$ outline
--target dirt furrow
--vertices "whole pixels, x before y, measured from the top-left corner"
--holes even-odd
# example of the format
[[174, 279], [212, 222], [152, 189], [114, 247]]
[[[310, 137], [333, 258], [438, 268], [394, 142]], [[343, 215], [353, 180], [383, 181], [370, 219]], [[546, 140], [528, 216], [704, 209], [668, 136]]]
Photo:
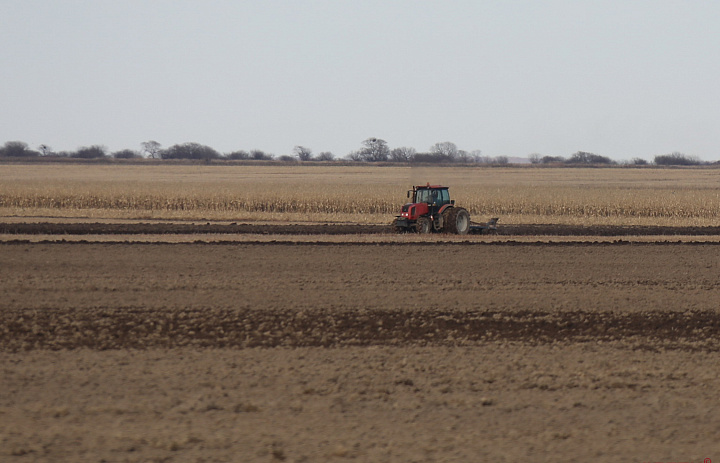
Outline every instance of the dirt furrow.
[[[364, 224], [251, 224], [244, 223], [230, 224], [152, 223], [49, 223], [0, 223], [0, 234], [88, 235], [181, 234], [265, 234], [288, 235], [334, 235], [387, 234], [392, 233], [390, 225]], [[510, 235], [525, 236], [529, 235], [566, 236], [674, 236], [680, 235], [697, 236], [705, 236], [720, 235], [720, 227], [645, 226], [585, 226], [550, 224], [501, 224], [496, 233], [500, 235]]]
[[324, 309], [308, 310], [232, 310], [215, 308], [163, 311], [129, 308], [114, 308], [39, 310], [16, 310], [0, 312], [0, 325], [4, 331], [0, 337], [0, 350], [13, 352], [40, 349], [86, 349], [169, 348], [185, 346], [219, 348], [284, 347], [393, 346], [458, 346], [499, 340], [533, 344], [629, 341], [637, 348], [717, 351], [720, 346], [720, 314], [710, 311], [621, 313], [559, 312], [554, 313], [525, 311], [514, 313], [494, 311], [384, 310], [353, 311]]

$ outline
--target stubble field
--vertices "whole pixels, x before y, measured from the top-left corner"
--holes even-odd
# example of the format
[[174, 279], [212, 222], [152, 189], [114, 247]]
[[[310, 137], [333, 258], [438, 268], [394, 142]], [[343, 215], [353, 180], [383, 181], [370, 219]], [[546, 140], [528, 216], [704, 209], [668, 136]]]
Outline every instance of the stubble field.
[[0, 217], [39, 217], [105, 219], [300, 223], [304, 222], [388, 224], [406, 198], [405, 191], [413, 185], [430, 183], [450, 185], [450, 195], [478, 221], [500, 216], [504, 224], [641, 225], [683, 226], [720, 226], [720, 194], [717, 189], [718, 172], [716, 168], [695, 169], [489, 168], [454, 168], [303, 165], [297, 166], [57, 165], [32, 164], [28, 165], [1, 165], [0, 173]]
[[[655, 219], [637, 212], [593, 222], [580, 208], [568, 216], [510, 213], [498, 237], [392, 236], [382, 229], [386, 213], [321, 212], [304, 222], [291, 215], [242, 216], [251, 212], [190, 208], [188, 213], [87, 207], [4, 206], [0, 258], [0, 461], [441, 461], [698, 461], [720, 457], [720, 371], [716, 366], [720, 347], [718, 225], [710, 182], [713, 172], [648, 171], [653, 183], [610, 179], [627, 173], [579, 171], [563, 186], [556, 171], [517, 170], [515, 181], [550, 195], [563, 190], [587, 193], [577, 182], [596, 189], [639, 190], [639, 198], [670, 196], [673, 188], [707, 206], [692, 208], [682, 204]], [[56, 194], [103, 183], [76, 165], [45, 186]], [[303, 174], [330, 184], [329, 202], [337, 187], [337, 171], [277, 170], [285, 184], [303, 185]], [[0, 192], [34, 197], [32, 174], [19, 170]], [[471, 187], [476, 178], [495, 173], [490, 169], [458, 173], [457, 184]], [[208, 172], [183, 173], [191, 190], [208, 181]], [[269, 182], [267, 175], [252, 171], [254, 181], [239, 181], [240, 186]], [[185, 197], [174, 187], [165, 187], [164, 199]], [[379, 170], [386, 187], [398, 172]], [[626, 210], [651, 210], [640, 199]], [[322, 227], [344, 231], [330, 240]], [[105, 185], [126, 189], [124, 182], [105, 179]], [[372, 182], [362, 171], [350, 183]], [[301, 227], [287, 236], [277, 232], [284, 227]], [[444, 183], [452, 182], [453, 170], [443, 170]], [[230, 227], [208, 234], [202, 227]], [[190, 227], [178, 233], [161, 227]], [[245, 234], [249, 242], [232, 242]]]

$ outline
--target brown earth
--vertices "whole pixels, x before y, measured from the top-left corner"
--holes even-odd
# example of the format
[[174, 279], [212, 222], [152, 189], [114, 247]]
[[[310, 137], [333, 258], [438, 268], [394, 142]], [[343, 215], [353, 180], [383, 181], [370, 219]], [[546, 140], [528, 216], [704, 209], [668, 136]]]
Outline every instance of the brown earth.
[[708, 244], [403, 244], [38, 244], [11, 243], [0, 246], [0, 461], [655, 461], [698, 461], [720, 457], [720, 372], [717, 368], [720, 329], [718, 245]]
[[[116, 223], [96, 222], [66, 223], [50, 222], [20, 223], [0, 223], [0, 234], [92, 235], [175, 234], [261, 234], [284, 235], [329, 235], [352, 234], [380, 234], [393, 233], [390, 225], [344, 224], [251, 224], [245, 223], [221, 224], [208, 222], [204, 224], [180, 223], [138, 223], [134, 222]], [[720, 235], [720, 227], [672, 226], [642, 226], [638, 225], [622, 226], [618, 225], [584, 226], [553, 224], [501, 224], [495, 234], [502, 235], [532, 236], [536, 235], [561, 236], [701, 236]]]

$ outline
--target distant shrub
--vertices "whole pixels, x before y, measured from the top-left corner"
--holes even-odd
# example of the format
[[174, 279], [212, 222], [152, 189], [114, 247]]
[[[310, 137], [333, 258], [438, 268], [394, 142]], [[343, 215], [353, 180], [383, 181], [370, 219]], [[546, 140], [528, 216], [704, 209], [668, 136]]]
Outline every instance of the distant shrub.
[[434, 163], [438, 164], [445, 163], [451, 163], [455, 161], [455, 156], [451, 157], [450, 155], [441, 153], [416, 153], [411, 160], [412, 162], [421, 163]]
[[561, 156], [544, 156], [540, 159], [540, 163], [545, 164], [559, 163], [563, 163], [565, 162], [565, 158]]
[[603, 156], [592, 153], [578, 151], [571, 156], [565, 163], [572, 164], [613, 164], [614, 162], [608, 157]]
[[125, 150], [116, 151], [112, 153], [112, 157], [116, 159], [127, 159], [140, 158], [142, 157], [140, 153], [136, 151], [128, 149], [123, 149]]
[[36, 151], [30, 150], [27, 143], [19, 141], [9, 141], [4, 144], [4, 146], [0, 148], [0, 157], [26, 157], [39, 156], [40, 153]]
[[107, 156], [107, 150], [104, 146], [98, 145], [93, 145], [89, 147], [82, 147], [75, 151], [70, 153], [70, 157], [82, 159], [90, 159], [103, 158]]
[[251, 150], [250, 155], [251, 159], [256, 160], [271, 160], [273, 159], [273, 155], [265, 153], [264, 151], [260, 150]]
[[162, 159], [184, 159], [205, 160], [207, 161], [220, 158], [220, 155], [217, 151], [210, 147], [196, 143], [186, 143], [182, 144], [176, 144], [164, 150], [162, 150], [160, 154]]
[[316, 160], [321, 161], [332, 161], [334, 160], [334, 156], [332, 152], [322, 152], [320, 153], [319, 153], [316, 159]]
[[655, 156], [654, 161], [656, 165], [664, 165], [687, 166], [700, 165], [702, 162], [696, 157], [692, 156], [688, 156], [682, 153], [676, 152], [666, 155], [661, 155]]
[[241, 150], [237, 150], [239, 151], [234, 151], [226, 155], [225, 157], [230, 160], [245, 160], [250, 159], [250, 155], [247, 151]]

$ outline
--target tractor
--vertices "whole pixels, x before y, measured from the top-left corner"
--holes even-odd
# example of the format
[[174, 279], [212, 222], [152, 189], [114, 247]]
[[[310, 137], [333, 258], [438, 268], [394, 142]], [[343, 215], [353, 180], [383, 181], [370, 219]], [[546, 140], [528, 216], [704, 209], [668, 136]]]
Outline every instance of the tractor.
[[464, 208], [455, 206], [455, 201], [450, 199], [449, 187], [428, 184], [423, 186], [414, 186], [407, 193], [407, 198], [412, 198], [412, 202], [402, 205], [401, 214], [394, 219], [392, 226], [396, 233], [414, 232], [426, 234], [433, 232], [438, 232], [464, 235], [471, 232], [478, 233], [485, 231], [496, 230], [497, 217], [484, 224], [475, 224], [471, 222], [469, 212]]

